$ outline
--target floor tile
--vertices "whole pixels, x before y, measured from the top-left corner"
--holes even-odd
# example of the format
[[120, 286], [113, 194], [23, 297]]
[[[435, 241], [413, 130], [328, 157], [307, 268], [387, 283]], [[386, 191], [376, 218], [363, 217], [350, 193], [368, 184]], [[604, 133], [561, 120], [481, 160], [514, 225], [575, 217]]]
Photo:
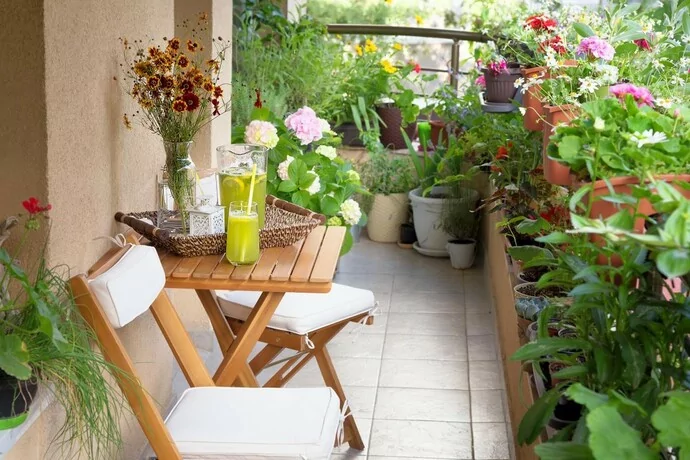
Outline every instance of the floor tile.
[[384, 313], [379, 313], [374, 318], [374, 324], [370, 325], [365, 325], [357, 323], [349, 323], [338, 336], [350, 334], [356, 335], [361, 334], [385, 334], [387, 326], [388, 314]]
[[344, 385], [343, 388], [350, 407], [357, 419], [362, 418], [370, 419], [373, 418], [374, 408], [377, 395], [377, 387], [368, 387]]
[[487, 312], [467, 311], [466, 314], [466, 325], [467, 335], [488, 335], [493, 334], [496, 330], [494, 315]]
[[463, 292], [463, 283], [461, 274], [429, 276], [416, 273], [407, 275], [395, 275], [393, 287], [394, 292], [414, 292], [423, 291], [446, 292]]
[[426, 360], [430, 359], [464, 361], [468, 361], [467, 348], [467, 337], [461, 336], [419, 335], [412, 335], [394, 334], [390, 333], [386, 335], [383, 356], [384, 359], [422, 359]]
[[[377, 359], [353, 358], [333, 358], [334, 367], [340, 380], [343, 385], [376, 387], [377, 383], [381, 360]], [[320, 371], [316, 362], [312, 360], [289, 382], [288, 386], [293, 387], [302, 387], [325, 386]]]
[[350, 448], [348, 444], [346, 443], [339, 447], [334, 448], [332, 459], [336, 458], [341, 459], [353, 459], [362, 460], [366, 459], [368, 453], [370, 436], [372, 425], [372, 420], [370, 419], [358, 418], [355, 420], [366, 448], [362, 451]]
[[393, 289], [393, 280], [394, 276], [389, 274], [377, 274], [345, 273], [338, 273], [335, 278], [336, 283], [342, 284], [363, 289], [367, 289], [379, 293], [390, 293]]
[[509, 458], [510, 455], [508, 447], [507, 429], [505, 423], [473, 423], [472, 428], [474, 444], [474, 458], [478, 460], [499, 460]]
[[461, 390], [408, 389], [402, 388], [379, 388], [376, 403], [374, 415], [375, 419], [398, 420], [416, 420], [462, 422], [470, 422], [470, 405], [469, 392]]
[[464, 295], [454, 292], [437, 292], [433, 291], [429, 292], [420, 291], [416, 292], [408, 292], [394, 291], [390, 303], [390, 312], [415, 313], [456, 313], [461, 314], [464, 310]]
[[382, 355], [384, 342], [384, 335], [380, 334], [350, 334], [345, 332], [339, 334], [327, 344], [327, 349], [332, 357], [370, 358], [380, 359]]
[[400, 313], [390, 313], [387, 334], [431, 335], [465, 335], [465, 322], [464, 315], [460, 314], [422, 314]]
[[418, 421], [374, 420], [369, 451], [372, 455], [393, 456], [405, 456], [418, 459], [424, 458], [472, 459], [472, 447], [471, 426], [467, 423], [458, 423]]
[[503, 389], [503, 378], [500, 366], [498, 361], [471, 361], [469, 364], [470, 389], [474, 390], [497, 389]]
[[471, 404], [471, 411], [472, 422], [505, 422], [503, 395], [503, 390], [473, 390], [470, 392]]
[[379, 385], [381, 387], [413, 388], [448, 389], [465, 390], [469, 389], [468, 382], [467, 362], [452, 361], [412, 360], [383, 360]]
[[468, 357], [469, 361], [492, 361], [498, 359], [497, 350], [496, 337], [493, 335], [471, 335], [467, 337]]

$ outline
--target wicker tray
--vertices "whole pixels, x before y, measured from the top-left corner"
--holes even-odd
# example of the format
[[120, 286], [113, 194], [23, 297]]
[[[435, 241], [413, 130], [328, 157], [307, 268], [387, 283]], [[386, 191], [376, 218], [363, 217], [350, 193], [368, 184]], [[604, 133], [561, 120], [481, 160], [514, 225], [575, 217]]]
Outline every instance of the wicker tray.
[[[266, 200], [265, 226], [260, 231], [260, 245], [262, 249], [274, 247], [287, 247], [306, 237], [316, 226], [324, 224], [326, 220], [325, 216], [269, 195]], [[136, 231], [147, 238], [157, 247], [163, 248], [183, 257], [223, 254], [226, 248], [226, 233], [203, 235], [178, 235], [159, 228], [140, 219], [149, 219], [156, 223], [156, 211], [126, 214], [121, 212], [116, 213], [115, 220], [130, 226]]]

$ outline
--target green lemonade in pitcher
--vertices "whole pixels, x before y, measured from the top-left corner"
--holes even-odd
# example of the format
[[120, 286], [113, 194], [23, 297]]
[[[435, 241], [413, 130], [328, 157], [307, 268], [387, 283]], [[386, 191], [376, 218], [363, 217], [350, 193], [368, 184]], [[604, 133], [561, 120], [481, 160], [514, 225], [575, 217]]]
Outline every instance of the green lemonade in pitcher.
[[[235, 201], [248, 202], [251, 179], [251, 171], [241, 168], [229, 168], [218, 173], [220, 201], [222, 206], [226, 206], [226, 227], [230, 220], [228, 213], [230, 203]], [[266, 173], [256, 173], [253, 200], [257, 205], [259, 228], [263, 228], [265, 219], [266, 181]]]
[[251, 208], [248, 213], [246, 202], [232, 202], [229, 207], [228, 231], [227, 236], [226, 253], [226, 257], [229, 262], [234, 265], [248, 265], [253, 264], [258, 260], [260, 255], [259, 242], [259, 233], [258, 214], [256, 211], [256, 203], [253, 203]]

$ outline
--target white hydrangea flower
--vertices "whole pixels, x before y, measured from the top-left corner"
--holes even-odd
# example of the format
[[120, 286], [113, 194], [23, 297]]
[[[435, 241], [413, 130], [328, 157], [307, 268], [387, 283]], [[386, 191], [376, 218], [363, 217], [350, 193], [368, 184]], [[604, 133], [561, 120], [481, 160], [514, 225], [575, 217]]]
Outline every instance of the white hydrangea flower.
[[645, 145], [651, 145], [663, 142], [667, 140], [665, 133], [660, 132], [656, 132], [650, 129], [643, 132], [644, 133], [634, 132], [631, 136], [631, 140], [636, 143], [638, 148], [640, 148]]
[[348, 170], [346, 174], [347, 174], [347, 179], [354, 182], [360, 182], [361, 180], [360, 176], [358, 172], [354, 170]]
[[340, 208], [340, 214], [347, 225], [356, 225], [361, 219], [362, 215], [359, 204], [355, 200], [351, 199], [346, 199], [343, 203]]
[[314, 171], [309, 172], [315, 176], [314, 180], [310, 186], [306, 189], [307, 192], [312, 195], [317, 194], [320, 190], [321, 186], [319, 177]]
[[337, 155], [337, 151], [335, 147], [325, 145], [321, 145], [323, 146], [319, 146], [316, 150], [316, 154], [317, 153], [331, 160], [335, 159]]
[[596, 117], [593, 125], [595, 130], [599, 131], [603, 131], [605, 128], [605, 122], [602, 118], [598, 117]]
[[619, 71], [617, 67], [612, 65], [604, 64], [597, 64], [595, 67], [596, 71], [599, 73], [601, 82], [606, 85], [610, 84], [614, 84], [618, 82]]
[[258, 120], [252, 120], [245, 130], [245, 142], [249, 144], [258, 145], [271, 149], [275, 147], [279, 140], [276, 127], [270, 122]]
[[318, 118], [319, 124], [320, 122], [321, 131], [324, 133], [328, 133], [332, 132], [330, 124], [324, 119], [320, 118]]
[[288, 155], [286, 160], [282, 162], [278, 165], [277, 172], [278, 175], [281, 180], [288, 180], [289, 178], [288, 169], [290, 164], [294, 161], [294, 157]]

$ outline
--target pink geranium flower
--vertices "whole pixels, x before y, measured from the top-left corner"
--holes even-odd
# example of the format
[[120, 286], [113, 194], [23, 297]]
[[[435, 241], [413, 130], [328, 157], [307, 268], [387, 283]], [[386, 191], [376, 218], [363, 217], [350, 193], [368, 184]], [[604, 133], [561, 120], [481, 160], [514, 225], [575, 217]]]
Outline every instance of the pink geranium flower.
[[492, 76], [497, 76], [503, 73], [508, 73], [507, 68], [507, 64], [505, 60], [500, 60], [498, 61], [491, 61], [487, 67]]
[[311, 108], [305, 106], [301, 108], [296, 112], [288, 116], [285, 120], [285, 124], [288, 129], [291, 130], [300, 141], [302, 145], [307, 145], [313, 142], [321, 139], [323, 135], [321, 127], [321, 123], [319, 119]]
[[654, 99], [651, 93], [647, 88], [636, 86], [632, 84], [624, 83], [611, 86], [610, 89], [610, 93], [620, 99], [624, 99], [629, 94], [631, 95], [639, 106], [646, 105], [651, 107], [654, 106]]
[[587, 57], [591, 59], [601, 59], [607, 61], [609, 61], [613, 59], [615, 52], [614, 48], [605, 40], [595, 36], [591, 36], [583, 39], [580, 43], [577, 50], [577, 55]]
[[484, 75], [481, 75], [475, 79], [474, 84], [481, 87], [485, 87], [486, 85], [486, 83]]

